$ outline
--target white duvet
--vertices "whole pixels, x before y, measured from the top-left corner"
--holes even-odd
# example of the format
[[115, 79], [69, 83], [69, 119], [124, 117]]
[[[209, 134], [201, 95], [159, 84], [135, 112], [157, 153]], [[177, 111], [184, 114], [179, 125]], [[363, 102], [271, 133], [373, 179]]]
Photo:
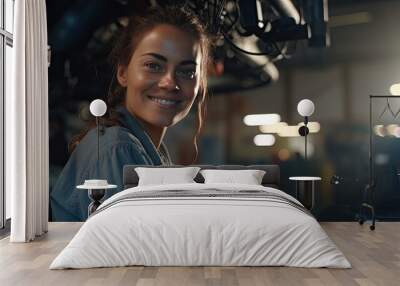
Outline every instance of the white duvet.
[[135, 265], [156, 266], [280, 266], [350, 268], [350, 264], [344, 256], [312, 216], [291, 205], [278, 200], [265, 200], [261, 198], [231, 197], [189, 197], [157, 198], [115, 201], [136, 192], [179, 190], [187, 190], [205, 192], [209, 189], [220, 191], [231, 191], [256, 190], [278, 195], [299, 204], [295, 199], [279, 190], [262, 186], [222, 184], [200, 184], [195, 183], [158, 186], [145, 186], [128, 189], [115, 195], [107, 200], [99, 207], [99, 211], [85, 222], [71, 241], [50, 265], [50, 269], [106, 267]]

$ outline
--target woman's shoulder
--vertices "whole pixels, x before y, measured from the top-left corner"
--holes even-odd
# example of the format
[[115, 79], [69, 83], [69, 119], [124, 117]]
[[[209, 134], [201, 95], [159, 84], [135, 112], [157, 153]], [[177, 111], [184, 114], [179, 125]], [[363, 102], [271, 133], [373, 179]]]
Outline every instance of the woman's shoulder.
[[[151, 164], [151, 160], [146, 152], [146, 150], [140, 140], [135, 136], [126, 128], [119, 126], [114, 126], [110, 127], [106, 127], [99, 137], [99, 152], [100, 158], [107, 158], [116, 162], [129, 161], [129, 163]], [[83, 169], [89, 168], [97, 163], [97, 131], [95, 127], [87, 133], [72, 153], [69, 161], [75, 162], [75, 163], [79, 161], [79, 166], [83, 166]]]
[[100, 139], [106, 141], [104, 142], [113, 143], [127, 143], [138, 144], [142, 145], [142, 144], [138, 138], [127, 128], [122, 126], [113, 126], [105, 128], [104, 132], [100, 137]]
[[[107, 127], [100, 131], [99, 142], [101, 149], [105, 149], [110, 148], [117, 146], [125, 146], [130, 145], [142, 149], [143, 145], [137, 137], [129, 131], [129, 129], [122, 126], [110, 126], [112, 127]], [[98, 129], [94, 128], [89, 131], [78, 145], [78, 147], [90, 146], [94, 149], [97, 143], [97, 130]]]

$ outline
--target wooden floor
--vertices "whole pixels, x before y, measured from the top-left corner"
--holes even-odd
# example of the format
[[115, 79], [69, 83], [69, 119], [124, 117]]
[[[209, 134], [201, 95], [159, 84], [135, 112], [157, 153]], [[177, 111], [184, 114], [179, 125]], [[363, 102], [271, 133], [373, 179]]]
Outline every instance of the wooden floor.
[[400, 285], [400, 223], [392, 222], [378, 223], [375, 231], [370, 231], [367, 225], [360, 226], [355, 222], [332, 222], [321, 224], [332, 239], [344, 253], [352, 264], [353, 268], [348, 270], [338, 269], [313, 269], [282, 267], [130, 267], [75, 270], [48, 270], [49, 265], [54, 258], [59, 253], [80, 227], [81, 223], [51, 223], [48, 234], [39, 239], [27, 244], [10, 244], [8, 237], [0, 241], [0, 285], [4, 286], [31, 285], [66, 285], [70, 286], [81, 285], [131, 285], [142, 286], [165, 285], [169, 286], [190, 285], [225, 285], [229, 286], [240, 285], [252, 286], [271, 285], [366, 285], [380, 285], [385, 286]]

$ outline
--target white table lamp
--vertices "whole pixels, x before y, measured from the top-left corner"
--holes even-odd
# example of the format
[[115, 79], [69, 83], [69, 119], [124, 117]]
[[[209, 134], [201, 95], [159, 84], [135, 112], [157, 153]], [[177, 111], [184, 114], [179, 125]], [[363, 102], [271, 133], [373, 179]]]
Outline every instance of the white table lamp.
[[298, 131], [300, 135], [305, 137], [305, 158], [307, 161], [307, 135], [309, 134], [309, 130], [307, 126], [308, 122], [308, 117], [312, 115], [314, 113], [315, 107], [314, 103], [310, 100], [308, 99], [304, 99], [299, 102], [297, 106], [297, 110], [300, 115], [304, 117], [304, 126], [301, 126]]
[[105, 102], [103, 100], [99, 99], [96, 99], [92, 101], [90, 105], [90, 111], [92, 115], [96, 117], [100, 117], [104, 115], [105, 114], [107, 110], [107, 106]]
[[311, 100], [307, 99], [302, 99], [298, 104], [297, 109], [299, 114], [304, 117], [308, 117], [312, 115], [314, 113], [315, 107], [314, 103]]

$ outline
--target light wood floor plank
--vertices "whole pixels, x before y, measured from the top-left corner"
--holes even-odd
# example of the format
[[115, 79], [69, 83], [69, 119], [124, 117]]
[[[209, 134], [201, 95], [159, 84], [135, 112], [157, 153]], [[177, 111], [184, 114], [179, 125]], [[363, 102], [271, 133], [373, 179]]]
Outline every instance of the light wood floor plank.
[[183, 285], [200, 286], [254, 286], [281, 285], [318, 286], [322, 285], [371, 286], [391, 286], [400, 285], [398, 276], [400, 272], [400, 223], [396, 222], [378, 223], [375, 231], [370, 231], [367, 225], [360, 226], [355, 222], [332, 222], [321, 224], [330, 237], [343, 252], [352, 264], [353, 269], [318, 269], [279, 267], [145, 267], [141, 266], [75, 270], [66, 270], [50, 271], [48, 267], [57, 254], [61, 251], [80, 228], [81, 223], [50, 223], [49, 233], [31, 243], [10, 243], [8, 238], [0, 240], [0, 286], [37, 285], [65, 286], [82, 285], [125, 285], [148, 286], [179, 286]]

